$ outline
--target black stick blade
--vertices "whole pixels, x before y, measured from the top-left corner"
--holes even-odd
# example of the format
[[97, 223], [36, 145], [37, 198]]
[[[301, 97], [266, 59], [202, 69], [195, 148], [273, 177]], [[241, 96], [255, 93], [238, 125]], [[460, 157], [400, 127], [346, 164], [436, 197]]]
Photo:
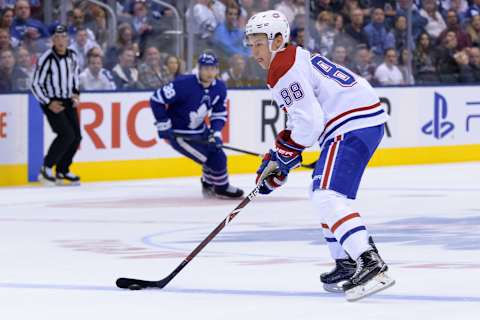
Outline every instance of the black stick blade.
[[118, 288], [125, 289], [133, 289], [131, 288], [142, 289], [152, 287], [157, 287], [157, 282], [137, 279], [125, 278], [120, 278], [116, 280], [116, 284]]

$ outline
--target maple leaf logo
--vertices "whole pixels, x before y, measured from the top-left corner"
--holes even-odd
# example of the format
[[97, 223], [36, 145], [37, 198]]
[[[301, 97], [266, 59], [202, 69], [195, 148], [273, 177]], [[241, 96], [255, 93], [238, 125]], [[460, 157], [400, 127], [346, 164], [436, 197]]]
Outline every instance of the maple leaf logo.
[[195, 111], [191, 111], [189, 114], [190, 121], [189, 128], [191, 129], [195, 129], [201, 125], [204, 121], [205, 117], [206, 117], [208, 112], [207, 105], [204, 103], [202, 103], [199, 108]]

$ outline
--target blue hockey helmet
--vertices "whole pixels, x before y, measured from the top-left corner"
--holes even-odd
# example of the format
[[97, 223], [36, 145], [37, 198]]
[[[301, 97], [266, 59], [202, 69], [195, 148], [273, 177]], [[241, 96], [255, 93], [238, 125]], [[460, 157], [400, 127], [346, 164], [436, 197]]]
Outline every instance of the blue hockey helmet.
[[218, 60], [214, 53], [210, 52], [204, 52], [199, 56], [198, 61], [198, 65], [201, 66], [218, 66]]

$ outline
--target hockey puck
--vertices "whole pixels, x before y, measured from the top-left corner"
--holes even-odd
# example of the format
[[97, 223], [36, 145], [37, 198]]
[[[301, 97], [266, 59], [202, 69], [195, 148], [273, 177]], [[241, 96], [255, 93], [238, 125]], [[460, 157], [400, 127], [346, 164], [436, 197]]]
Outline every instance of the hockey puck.
[[143, 289], [142, 286], [141, 286], [138, 284], [133, 284], [129, 286], [128, 289], [131, 290], [139, 290]]

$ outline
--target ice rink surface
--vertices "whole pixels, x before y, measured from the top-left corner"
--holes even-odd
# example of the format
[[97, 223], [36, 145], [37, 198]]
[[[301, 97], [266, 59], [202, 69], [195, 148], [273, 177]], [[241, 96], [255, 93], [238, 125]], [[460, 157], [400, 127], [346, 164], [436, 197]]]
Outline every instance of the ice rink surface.
[[[255, 319], [433, 319], [480, 319], [480, 163], [444, 165], [378, 168], [367, 169], [355, 207], [362, 215], [397, 283], [394, 287], [356, 303], [346, 302], [342, 295], [323, 292], [318, 275], [333, 266], [322, 236], [319, 217], [308, 200], [309, 172], [292, 173], [286, 186], [269, 196], [254, 199], [164, 290], [125, 291], [115, 288], [115, 278], [123, 276], [157, 280], [169, 274], [183, 259], [239, 202], [202, 199], [198, 178], [84, 184], [80, 187], [43, 188], [35, 186], [0, 189], [0, 312], [2, 320], [53, 319]], [[253, 188], [253, 175], [231, 176], [231, 182], [249, 191]]]

